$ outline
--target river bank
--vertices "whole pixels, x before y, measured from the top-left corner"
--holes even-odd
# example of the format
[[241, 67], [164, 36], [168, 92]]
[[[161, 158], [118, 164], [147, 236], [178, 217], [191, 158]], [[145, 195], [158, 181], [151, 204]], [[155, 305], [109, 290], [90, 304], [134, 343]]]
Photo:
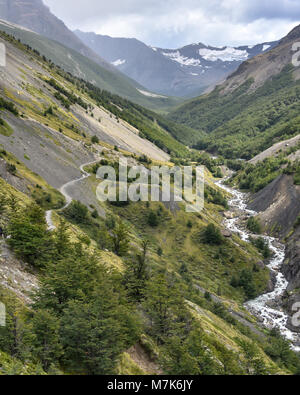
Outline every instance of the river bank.
[[[273, 291], [260, 296], [256, 299], [245, 303], [247, 310], [257, 317], [261, 325], [269, 329], [276, 328], [280, 330], [281, 334], [292, 342], [292, 347], [295, 351], [300, 352], [300, 334], [291, 331], [288, 327], [289, 315], [282, 309], [282, 299], [288, 286], [288, 282], [281, 271], [285, 256], [285, 247], [278, 239], [264, 235], [263, 237], [268, 244], [273, 254], [267, 267], [274, 272], [276, 277], [276, 283]], [[250, 242], [250, 238], [257, 236], [250, 233], [242, 224], [242, 218], [254, 216], [259, 213], [248, 209], [248, 195], [235, 189], [230, 187], [225, 184], [226, 178], [216, 183], [219, 187], [232, 195], [232, 197], [229, 202], [230, 210], [234, 213], [233, 218], [225, 219], [224, 223], [230, 232], [237, 233], [243, 241]]]

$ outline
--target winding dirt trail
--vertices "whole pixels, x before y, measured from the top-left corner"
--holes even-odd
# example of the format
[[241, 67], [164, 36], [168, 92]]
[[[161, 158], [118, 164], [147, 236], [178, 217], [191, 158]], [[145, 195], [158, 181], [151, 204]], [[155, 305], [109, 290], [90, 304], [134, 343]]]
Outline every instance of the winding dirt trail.
[[50, 231], [52, 231], [56, 229], [56, 227], [53, 223], [52, 219], [52, 215], [53, 211], [61, 211], [65, 209], [72, 203], [73, 199], [68, 193], [67, 190], [70, 186], [74, 186], [75, 184], [80, 182], [90, 177], [91, 175], [87, 172], [84, 169], [84, 167], [97, 163], [102, 158], [98, 158], [98, 159], [81, 165], [80, 168], [81, 173], [82, 171], [82, 176], [79, 178], [70, 181], [63, 185], [62, 186], [59, 190], [65, 198], [66, 199], [66, 203], [63, 208], [62, 208], [58, 210], [48, 210], [46, 213], [46, 220], [49, 232]]

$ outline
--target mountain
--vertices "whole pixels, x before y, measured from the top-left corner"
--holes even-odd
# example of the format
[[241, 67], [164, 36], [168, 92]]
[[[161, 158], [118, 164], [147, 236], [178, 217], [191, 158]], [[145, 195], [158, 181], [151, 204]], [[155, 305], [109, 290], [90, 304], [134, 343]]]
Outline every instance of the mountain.
[[58, 42], [78, 52], [84, 56], [86, 56], [105, 67], [111, 69], [110, 65], [93, 52], [93, 51], [82, 42], [77, 37], [72, 31], [68, 29], [64, 22], [51, 13], [50, 9], [46, 6], [44, 4], [42, 0], [0, 0], [0, 19], [2, 19], [26, 28]]
[[135, 82], [114, 68], [109, 69], [100, 65], [89, 58], [70, 48], [63, 45], [56, 41], [52, 41], [46, 37], [6, 21], [0, 20], [0, 30], [9, 34], [35, 49], [42, 55], [49, 59], [64, 70], [93, 83], [100, 88], [119, 95], [149, 108], [163, 110], [180, 103], [180, 99], [174, 98], [162, 97], [158, 95], [147, 92], [145, 88]]
[[292, 64], [293, 54], [293, 44], [300, 40], [300, 26], [297, 26], [292, 32], [279, 42], [278, 46], [266, 53], [257, 56], [243, 63], [239, 67], [226, 81], [215, 88], [213, 92], [192, 100], [181, 106], [170, 114], [170, 118], [175, 121], [203, 131], [207, 133], [207, 137], [201, 140], [197, 147], [222, 155], [228, 158], [237, 158], [250, 159], [279, 141], [288, 139], [300, 133], [300, 69]]
[[252, 46], [230, 47], [216, 48], [199, 43], [190, 45], [174, 50], [150, 47], [137, 39], [115, 38], [89, 33], [85, 33], [78, 30], [73, 32], [90, 48], [125, 74], [150, 90], [162, 94], [185, 97], [196, 96], [223, 80], [236, 69], [245, 60], [274, 48], [278, 42], [265, 43]]

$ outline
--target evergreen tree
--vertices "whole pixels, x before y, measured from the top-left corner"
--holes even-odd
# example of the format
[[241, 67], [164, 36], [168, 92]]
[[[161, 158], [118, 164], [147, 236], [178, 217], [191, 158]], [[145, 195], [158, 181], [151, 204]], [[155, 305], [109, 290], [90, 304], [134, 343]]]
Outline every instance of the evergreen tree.
[[64, 310], [61, 322], [61, 339], [64, 349], [64, 359], [66, 364], [72, 369], [83, 371], [89, 374], [98, 375], [113, 374], [120, 355], [124, 350], [128, 348], [138, 340], [139, 332], [138, 322], [133, 320], [129, 309], [114, 289], [112, 283], [103, 278], [92, 299], [88, 303], [76, 300], [70, 301]]
[[114, 251], [118, 256], [123, 256], [127, 254], [129, 247], [129, 230], [127, 226], [121, 221], [120, 220], [112, 231], [111, 229], [111, 239]]
[[136, 255], [135, 259], [131, 260], [127, 263], [127, 268], [124, 277], [124, 283], [128, 293], [129, 297], [135, 301], [140, 302], [143, 298], [146, 282], [148, 278], [147, 267], [146, 260], [149, 242], [145, 239], [142, 243], [142, 252]]
[[45, 214], [43, 210], [36, 205], [32, 205], [23, 210], [18, 210], [11, 215], [8, 230], [10, 237], [8, 240], [9, 245], [14, 251], [18, 257], [33, 265], [42, 266], [49, 260], [53, 246], [52, 240], [47, 231], [47, 225], [45, 219]]
[[30, 321], [33, 337], [31, 341], [32, 352], [35, 357], [41, 362], [44, 370], [48, 371], [51, 365], [57, 363], [62, 354], [62, 347], [60, 343], [59, 335], [59, 331], [60, 325], [59, 321], [50, 311], [44, 310], [39, 310], [34, 313], [32, 320]]
[[213, 224], [209, 224], [206, 228], [203, 235], [204, 237], [204, 242], [208, 244], [217, 245], [218, 245], [222, 244], [223, 240], [222, 234], [221, 233], [219, 229]]

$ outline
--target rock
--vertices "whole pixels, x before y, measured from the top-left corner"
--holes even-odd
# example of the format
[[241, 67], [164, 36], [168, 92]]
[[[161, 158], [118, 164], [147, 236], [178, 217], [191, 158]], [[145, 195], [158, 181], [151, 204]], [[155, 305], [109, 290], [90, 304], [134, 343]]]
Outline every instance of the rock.
[[263, 261], [260, 261], [255, 264], [260, 268], [263, 269], [265, 268], [265, 265]]
[[[271, 271], [270, 274], [270, 280], [268, 282], [266, 292], [269, 293], [273, 292], [275, 288], [277, 280], [277, 276], [275, 272], [273, 271]], [[263, 263], [263, 267], [265, 267], [264, 265]]]
[[226, 219], [233, 219], [235, 216], [233, 212], [227, 211], [228, 212], [224, 212], [223, 214]]
[[222, 233], [223, 236], [227, 238], [231, 238], [232, 237], [232, 233], [228, 230], [223, 230]]

